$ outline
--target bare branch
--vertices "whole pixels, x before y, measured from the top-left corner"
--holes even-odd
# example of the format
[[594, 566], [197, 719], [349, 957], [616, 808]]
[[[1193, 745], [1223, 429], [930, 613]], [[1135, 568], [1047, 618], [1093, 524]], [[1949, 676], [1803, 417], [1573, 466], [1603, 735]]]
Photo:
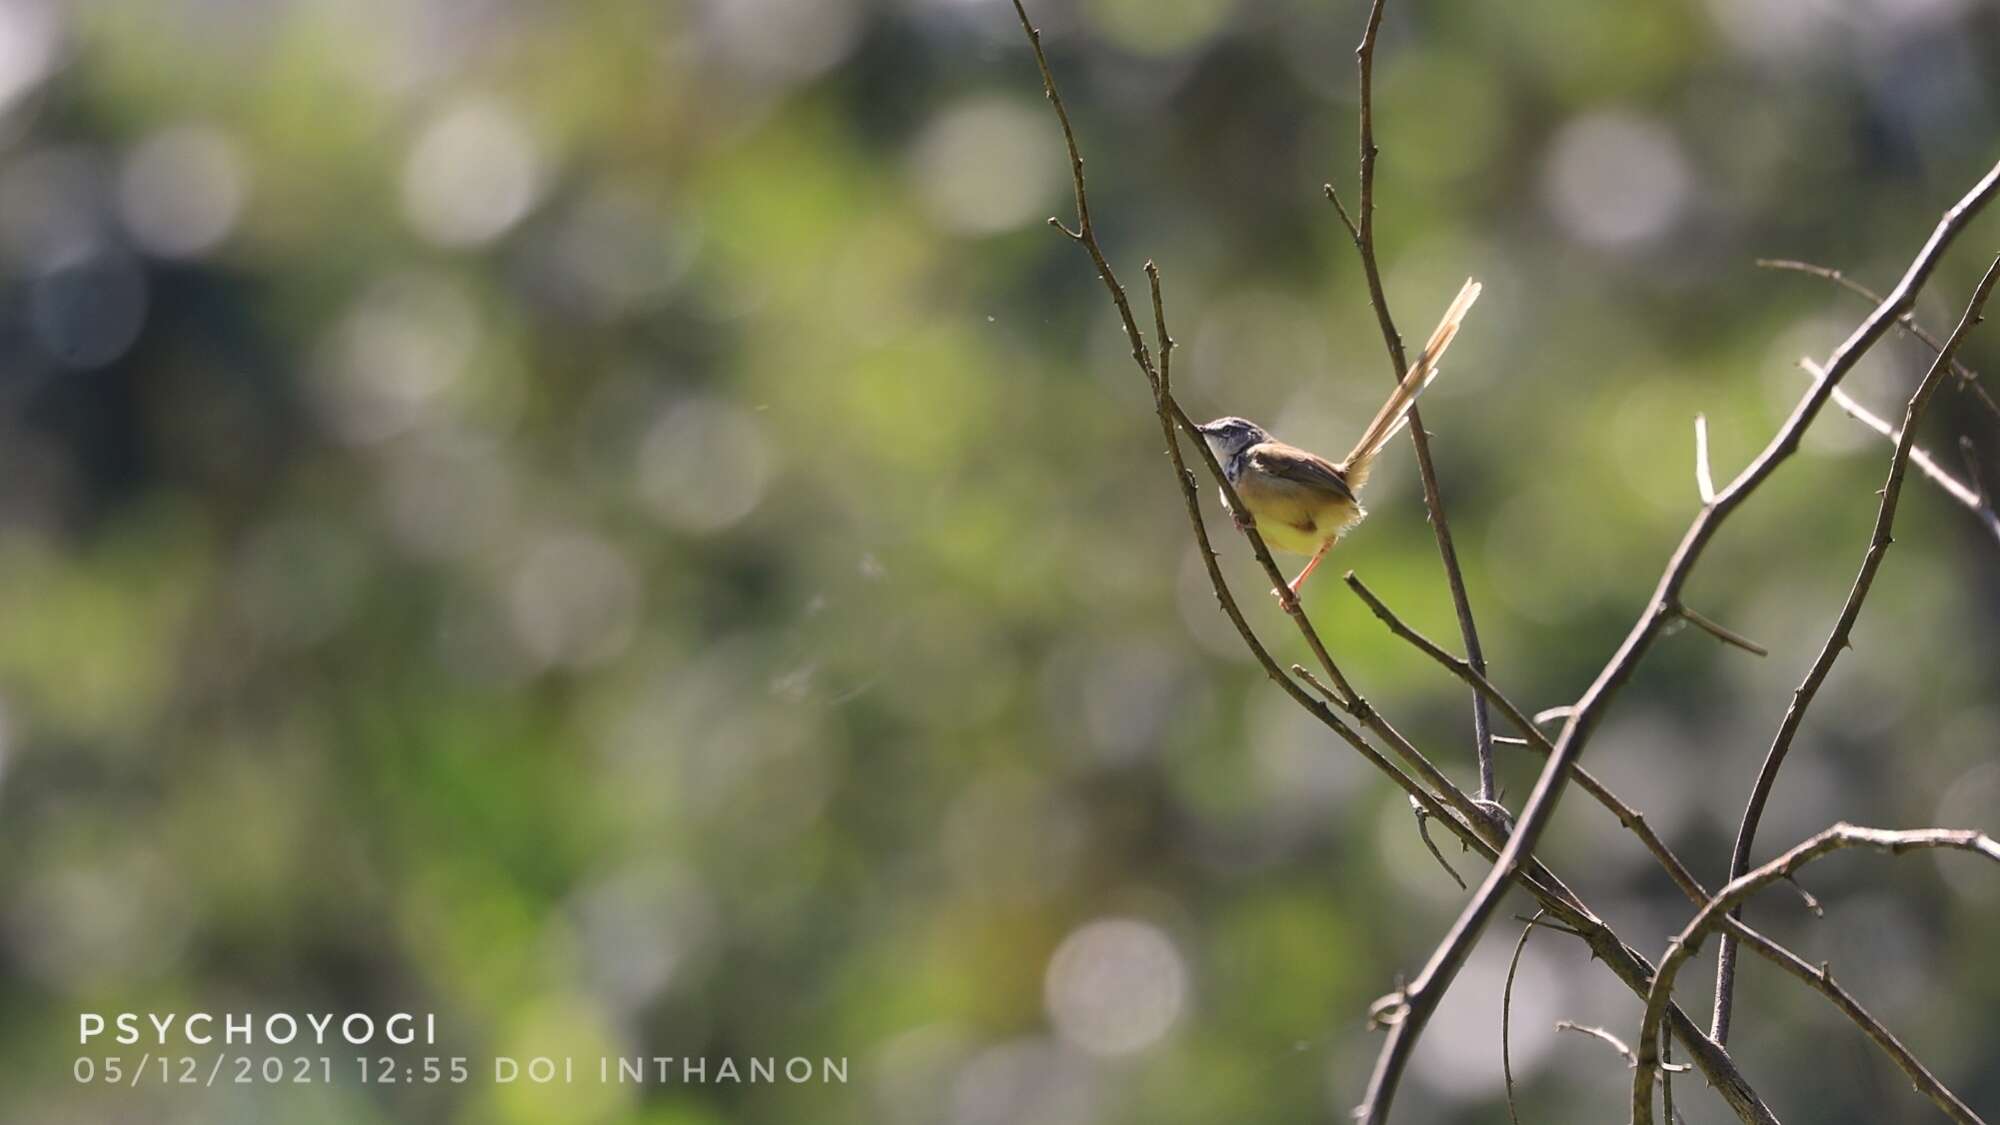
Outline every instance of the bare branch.
[[1344, 206], [1334, 186], [1330, 183], [1325, 183], [1323, 187], [1323, 192], [1327, 198], [1331, 202], [1350, 236], [1358, 246], [1360, 242], [1360, 233], [1353, 219]]
[[1798, 845], [1767, 864], [1732, 880], [1717, 893], [1670, 943], [1648, 992], [1646, 1010], [1642, 1018], [1631, 1102], [1631, 1125], [1652, 1125], [1651, 1093], [1654, 1068], [1659, 1059], [1658, 1019], [1666, 1012], [1675, 978], [1682, 967], [1697, 951], [1708, 933], [1723, 925], [1738, 905], [1765, 885], [1791, 877], [1800, 867], [1831, 852], [1852, 847], [1866, 847], [1898, 856], [1910, 850], [1946, 848], [1966, 850], [2000, 863], [2000, 843], [1978, 831], [1934, 828], [1905, 831], [1880, 830], [1839, 823]]
[[[1375, 49], [1386, 0], [1373, 0], [1361, 42], [1356, 50], [1359, 97], [1359, 196], [1357, 213], [1350, 218], [1330, 183], [1324, 189], [1347, 225], [1360, 257], [1366, 284], [1396, 382], [1401, 383], [1408, 370], [1406, 354], [1386, 298], [1374, 239], [1376, 161], [1379, 151], [1374, 138], [1372, 75]], [[1408, 412], [1408, 429], [1416, 456], [1427, 509], [1468, 661], [1483, 674], [1486, 665], [1429, 445], [1429, 436], [1417, 406]], [[1478, 799], [1485, 804], [1496, 800], [1492, 760], [1490, 720], [1483, 698], [1473, 696], [1474, 745], [1478, 771]]]
[[[1267, 675], [1340, 738], [1403, 788], [1425, 811], [1450, 825], [1461, 839], [1485, 843], [1472, 824], [1499, 839], [1490, 815], [1457, 788], [1355, 692], [1333, 661], [1296, 601], [1285, 607], [1334, 687], [1312, 682], [1338, 706], [1352, 714], [1392, 745], [1420, 771], [1425, 783], [1444, 795], [1458, 815], [1450, 815], [1434, 793], [1383, 757], [1354, 730], [1285, 675], [1243, 615], [1220, 570], [1200, 512], [1199, 499], [1178, 446], [1175, 426], [1188, 433], [1196, 450], [1233, 509], [1242, 511], [1242, 504], [1211, 451], [1171, 393], [1171, 337], [1167, 332], [1158, 268], [1149, 262], [1147, 271], [1161, 353], [1157, 368], [1131, 313], [1125, 293], [1097, 244], [1074, 135], [1036, 31], [1018, 0], [1014, 6], [1028, 36], [1047, 95], [1055, 109], [1069, 149], [1079, 220], [1072, 237], [1085, 247], [1118, 308], [1136, 362], [1153, 391], [1162, 434], [1196, 542], [1221, 607]], [[1536, 877], [1537, 891], [1567, 910], [1575, 899], [1544, 869]], [[1245, 532], [1254, 552], [1275, 587], [1283, 587], [1283, 578], [1254, 527]], [[1484, 853], [1497, 855], [1497, 845]]]
[[1521, 1125], [1516, 1105], [1515, 1086], [1511, 1065], [1511, 998], [1516, 975], [1528, 938], [1538, 924], [1542, 924], [1543, 912], [1538, 911], [1525, 925], [1513, 951], [1503, 987], [1501, 1037], [1503, 1073], [1506, 1105], [1511, 1125]]
[[[1546, 757], [1554, 753], [1553, 744], [1519, 708], [1486, 677], [1405, 623], [1351, 571], [1344, 577], [1349, 586], [1388, 628], [1480, 693], [1524, 736], [1522, 743]], [[1580, 764], [1571, 766], [1574, 780], [1637, 836], [1679, 886], [1698, 905], [1708, 898], [1690, 871], [1647, 824], [1642, 815], [1630, 807]]]
[[1678, 616], [1724, 642], [1760, 657], [1769, 656], [1768, 649], [1717, 623], [1685, 605], [1676, 605], [1673, 610]]
[[[1125, 294], [1096, 239], [1074, 134], [1035, 27], [1018, 0], [1013, 4], [1033, 51], [1046, 93], [1057, 114], [1069, 150], [1078, 211], [1078, 225], [1072, 236], [1088, 251], [1116, 305], [1131, 346], [1131, 354], [1152, 388], [1163, 434], [1196, 540], [1219, 602], [1267, 674], [1339, 736], [1402, 785], [1434, 815], [1445, 815], [1433, 792], [1441, 793], [1464, 821], [1480, 827], [1496, 843], [1502, 830], [1492, 815], [1455, 786], [1356, 692], [1335, 664], [1295, 598], [1284, 605], [1333, 687], [1325, 693], [1340, 707], [1389, 744], [1417, 769], [1425, 785], [1419, 785], [1374, 750], [1360, 735], [1286, 677], [1245, 620], [1220, 571], [1174, 431], [1176, 424], [1193, 439], [1192, 444], [1233, 510], [1244, 510], [1239, 497], [1196, 427], [1171, 395], [1170, 350], [1157, 267], [1147, 269], [1164, 360], [1156, 367], [1131, 311]], [[1251, 527], [1244, 534], [1275, 588], [1285, 583], [1260, 535]], [[1545, 886], [1553, 885], [1552, 894], [1568, 894], [1545, 873]]]
[[[1106, 258], [1095, 235], [1083, 172], [1083, 161], [1067, 111], [1054, 80], [1039, 36], [1020, 0], [1013, 0], [1017, 16], [1030, 43], [1047, 97], [1059, 121], [1069, 155], [1078, 220], [1074, 231], [1051, 219], [1051, 223], [1085, 248], [1111, 296], [1130, 344], [1132, 357], [1153, 390], [1177, 471], [1185, 484], [1184, 468], [1171, 433], [1169, 416], [1195, 438], [1194, 445], [1235, 509], [1243, 510], [1232, 486], [1186, 414], [1161, 386], [1161, 377], [1132, 312], [1126, 293]], [[1285, 605], [1327, 676], [1350, 699], [1357, 699], [1294, 598]], [[1245, 530], [1254, 553], [1277, 589], [1285, 587], [1284, 579], [1255, 528]], [[1162, 346], [1166, 348], [1163, 310], [1156, 304], [1156, 325], [1162, 329]], [[1296, 691], [1273, 663], [1265, 670]], [[1238, 613], [1231, 615], [1248, 641], [1247, 627]], [[1205, 531], [1198, 532], [1204, 553], [1209, 553]], [[1199, 523], [1198, 499], [1190, 515]], [[1210, 573], [1219, 583], [1219, 570]]]
[[1609, 1046], [1624, 1058], [1628, 1069], [1636, 1067], [1637, 1059], [1631, 1048], [1615, 1035], [1602, 1027], [1581, 1025], [1569, 1020], [1562, 1020], [1555, 1024], [1556, 1031], [1568, 1030], [1598, 1039]]
[[[1910, 462], [1956, 501], [1971, 510], [1996, 538], [2000, 538], [2000, 518], [1985, 497], [1975, 462], [1968, 460], [1967, 469], [1970, 485], [1960, 481], [1941, 466], [1932, 455], [1920, 447], [1912, 446]], [[1870, 410], [1842, 389], [1836, 387], [1832, 400], [1848, 415], [1895, 444], [1901, 441], [1901, 432], [1893, 425]], [[1817, 365], [1805, 360], [1800, 366], [1809, 376], [1817, 379], [1820, 375]], [[1969, 448], [1969, 438], [1961, 438], [1962, 454]]]
[[1766, 448], [1710, 504], [1699, 511], [1668, 563], [1645, 610], [1570, 715], [1501, 855], [1474, 896], [1408, 989], [1409, 1017], [1388, 1032], [1360, 1117], [1373, 1124], [1385, 1120], [1388, 1102], [1419, 1036], [1498, 905], [1521, 862], [1531, 854], [1552, 814], [1574, 764], [1614, 696], [1628, 680], [1668, 619], [1694, 566], [1718, 528], [1794, 451], [1839, 379], [1911, 308], [1921, 287], [1964, 225], [2000, 190], [2000, 165], [1994, 166], [1942, 219], [1890, 295], [1834, 352], [1825, 366], [1827, 374], [1799, 403]]
[[[1485, 677], [1401, 621], [1352, 571], [1345, 577], [1349, 586], [1393, 632], [1433, 658], [1480, 693], [1525, 736], [1525, 744], [1548, 756], [1554, 747], [1529, 718]], [[1585, 769], [1578, 764], [1571, 769], [1578, 784], [1614, 814], [1647, 848], [1694, 904], [1706, 903], [1708, 895], [1684, 863], [1677, 857], [1637, 811], [1632, 809]], [[1704, 1073], [1745, 1121], [1774, 1120], [1747, 1085], [1734, 1082], [1715, 1083], [1715, 1066], [1720, 1060], [1714, 1053], [1717, 1046], [1704, 1035], [1691, 1039], [1681, 1034]], [[1610, 965], [1631, 953], [1606, 929], [1583, 933], [1536, 915], [1540, 925], [1569, 932], [1588, 943], [1594, 954]], [[1751, 946], [1764, 955], [1806, 964], [1782, 946], [1748, 930]]]
[[1411, 804], [1420, 838], [1438, 864], [1444, 869], [1461, 891], [1468, 890], [1467, 885], [1450, 864], [1432, 840], [1428, 832], [1427, 823], [1428, 814], [1419, 803], [1412, 799]]
[[[1284, 674], [1243, 617], [1221, 573], [1201, 519], [1198, 496], [1180, 452], [1175, 426], [1194, 437], [1197, 428], [1173, 398], [1167, 361], [1156, 370], [1119, 285], [1103, 257], [1087, 218], [1087, 202], [1079, 157], [1037, 33], [1017, 0], [1014, 5], [1033, 48], [1047, 94], [1058, 111], [1072, 155], [1072, 172], [1079, 201], [1078, 228], [1066, 233], [1086, 248], [1119, 309], [1135, 360], [1153, 390], [1162, 433], [1197, 543], [1220, 604], [1267, 675], [1320, 721], [1451, 830], [1463, 844], [1496, 863], [1502, 853], [1492, 815], [1441, 775], [1356, 694], [1345, 694], [1345, 708], [1417, 763], [1442, 798], [1394, 765], [1325, 705]], [[1621, 982], [1638, 994], [1645, 995], [1654, 967], [1628, 946], [1543, 865], [1528, 855], [1515, 863], [1524, 887], [1567, 931], [1576, 933]], [[1687, 1047], [1697, 1067], [1742, 1121], [1753, 1125], [1776, 1125], [1776, 1119], [1749, 1085], [1725, 1049], [1707, 1037], [1677, 1005], [1668, 1004], [1665, 1017], [1671, 1033]], [[1294, 608], [1290, 614], [1336, 686], [1345, 685], [1303, 614]], [[1223, 492], [1234, 503], [1233, 490], [1204, 441], [1195, 440], [1195, 448]], [[1246, 536], [1275, 587], [1283, 582], [1259, 536]], [[1155, 274], [1155, 320], [1164, 354], [1171, 351]], [[1398, 995], [1395, 1009], [1406, 1011]]]
[[1029, 39], [1043, 83], [1045, 95], [1050, 102], [1058, 119], [1070, 161], [1078, 225], [1073, 231], [1051, 216], [1049, 224], [1083, 246], [1089, 254], [1119, 313], [1136, 361], [1150, 383], [1157, 383], [1156, 373], [1123, 288], [1118, 282], [1096, 239], [1084, 183], [1084, 164], [1069, 116], [1056, 86], [1041, 44], [1040, 31], [1033, 26], [1019, 0], [1014, 0], [1014, 6], [1023, 28]]
[[[1850, 645], [1851, 632], [1889, 546], [1904, 476], [1912, 454], [1914, 431], [1956, 353], [1972, 326], [1979, 322], [1984, 305], [2000, 275], [2000, 258], [1996, 258], [1977, 286], [1959, 322], [1908, 402], [1884, 487], [1871, 539], [1851, 591], [1826, 641], [1791, 700], [1752, 788], [1732, 852], [1730, 875], [1733, 880], [1747, 870], [1755, 834], [1776, 779], [1807, 712], [1841, 652]], [[1725, 937], [1719, 956], [1711, 1035], [1726, 1043], [1731, 1014], [1736, 953], [1733, 942]], [[1829, 389], [1830, 375], [1817, 381], [1814, 389]]]
[[[1883, 299], [1871, 289], [1849, 278], [1843, 271], [1800, 261], [1785, 259], [1758, 259], [1755, 264], [1761, 268], [1806, 274], [1824, 279], [1873, 304], [1881, 304]], [[1954, 361], [1951, 368], [1962, 389], [1970, 391], [1996, 419], [2000, 419], [2000, 407], [1980, 382], [1979, 374], [1962, 363]], [[1925, 344], [1934, 355], [1942, 348], [1941, 341], [1917, 322], [1913, 312], [1907, 312], [1898, 320], [1898, 327]]]

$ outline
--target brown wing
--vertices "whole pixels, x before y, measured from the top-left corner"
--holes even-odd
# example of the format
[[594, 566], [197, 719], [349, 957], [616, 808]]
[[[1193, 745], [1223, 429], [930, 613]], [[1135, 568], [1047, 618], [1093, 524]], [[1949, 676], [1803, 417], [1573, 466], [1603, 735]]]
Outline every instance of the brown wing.
[[1310, 488], [1330, 492], [1350, 502], [1355, 500], [1344, 473], [1324, 458], [1279, 441], [1267, 441], [1251, 447], [1247, 452], [1251, 468], [1274, 477]]

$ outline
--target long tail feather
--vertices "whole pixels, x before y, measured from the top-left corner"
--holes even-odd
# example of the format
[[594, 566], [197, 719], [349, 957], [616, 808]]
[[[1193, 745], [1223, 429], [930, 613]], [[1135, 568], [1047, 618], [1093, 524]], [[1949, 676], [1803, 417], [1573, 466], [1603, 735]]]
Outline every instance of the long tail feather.
[[1365, 481], [1374, 458], [1402, 429], [1417, 398], [1437, 375], [1439, 361], [1455, 336], [1464, 317], [1480, 294], [1482, 287], [1476, 280], [1468, 279], [1421, 351], [1410, 365], [1404, 378], [1390, 395], [1343, 463], [1343, 468], [1350, 488], [1358, 491]]

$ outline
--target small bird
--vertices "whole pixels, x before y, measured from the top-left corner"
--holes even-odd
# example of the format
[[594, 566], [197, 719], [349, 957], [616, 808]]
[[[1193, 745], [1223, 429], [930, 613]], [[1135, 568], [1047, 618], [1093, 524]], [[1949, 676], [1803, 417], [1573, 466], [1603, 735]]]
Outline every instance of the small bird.
[[1357, 499], [1378, 452], [1402, 429], [1417, 398], [1437, 374], [1440, 359], [1481, 290], [1479, 282], [1468, 280], [1419, 354], [1347, 456], [1337, 463], [1278, 440], [1258, 425], [1240, 417], [1223, 417], [1198, 427], [1247, 511], [1230, 511], [1239, 529], [1255, 528], [1270, 547], [1312, 557], [1283, 591], [1272, 591], [1290, 608], [1298, 589], [1342, 535], [1366, 516]]

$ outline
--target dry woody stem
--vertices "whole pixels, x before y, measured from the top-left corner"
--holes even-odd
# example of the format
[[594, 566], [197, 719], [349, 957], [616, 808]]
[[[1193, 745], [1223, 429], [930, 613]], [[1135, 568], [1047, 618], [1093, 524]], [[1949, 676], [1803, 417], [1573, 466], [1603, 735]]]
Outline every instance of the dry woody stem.
[[1389, 1031], [1358, 1118], [1373, 1125], [1386, 1120], [1387, 1104], [1420, 1034], [1496, 909], [1515, 871], [1532, 852], [1554, 811], [1574, 764], [1617, 693], [1628, 682], [1666, 623], [1677, 617], [1681, 592], [1704, 550], [1723, 522], [1796, 451], [1804, 432], [1825, 405], [1838, 381], [1911, 309], [1922, 286], [1964, 226], [2000, 191], [2000, 165], [1996, 165], [1944, 216], [1891, 293], [1835, 351], [1824, 365], [1825, 374], [1797, 405], [1765, 449], [1697, 515], [1673, 553], [1644, 611], [1569, 715], [1501, 857], [1417, 977], [1405, 991], [1411, 1015]]
[[[1732, 917], [1729, 909], [1762, 883], [1788, 878], [1795, 867], [1829, 849], [1860, 844], [1892, 847], [1966, 847], [1993, 855], [1991, 839], [1941, 830], [1891, 834], [1839, 826], [1711, 896], [1640, 814], [1577, 763], [1583, 749], [1613, 698], [1666, 627], [1683, 620], [1736, 647], [1762, 655], [1763, 647], [1682, 604], [1681, 591], [1706, 546], [1725, 519], [1797, 449], [1801, 436], [1829, 400], [1842, 401], [1837, 383], [1884, 334], [1899, 324], [1921, 334], [1908, 315], [1918, 291], [1959, 231], [2000, 189], [2000, 167], [1993, 168], [1942, 220], [1895, 288], [1816, 372], [1815, 382], [1762, 452], [1726, 486], [1716, 489], [1708, 456], [1705, 420], [1697, 423], [1697, 484], [1702, 504], [1636, 623], [1576, 704], [1526, 716], [1487, 678], [1421, 423], [1412, 417], [1412, 435], [1467, 657], [1455, 657], [1408, 627], [1350, 573], [1348, 583], [1392, 631], [1432, 657], [1473, 690], [1479, 765], [1478, 796], [1460, 789], [1361, 695], [1338, 667], [1299, 604], [1283, 606], [1318, 665], [1316, 672], [1294, 664], [1289, 676], [1250, 625], [1222, 572], [1202, 517], [1197, 486], [1178, 441], [1183, 432], [1232, 507], [1241, 507], [1212, 452], [1172, 393], [1172, 354], [1159, 269], [1146, 262], [1155, 341], [1150, 345], [1093, 229], [1079, 145], [1036, 31], [1020, 0], [1013, 0], [1068, 151], [1077, 213], [1074, 226], [1049, 221], [1086, 251], [1119, 315], [1135, 364], [1145, 378], [1190, 528], [1219, 605], [1265, 674], [1320, 723], [1408, 794], [1422, 824], [1433, 818], [1493, 866], [1417, 978], [1370, 1008], [1388, 1032], [1357, 1119], [1385, 1122], [1401, 1075], [1421, 1032], [1507, 888], [1516, 881], [1541, 907], [1534, 924], [1572, 934], [1647, 1006], [1634, 1081], [1650, 1085], [1661, 1064], [1663, 1026], [1739, 1120], [1764, 1125], [1778, 1122], [1729, 1055], [1720, 1034], [1706, 1034], [1670, 998], [1671, 979], [1707, 931], [1718, 930], [1819, 991], [1881, 1047], [1923, 1093], [1958, 1122], [1979, 1121], [1828, 973]], [[1658, 972], [1532, 853], [1566, 782], [1573, 779], [1631, 831], [1699, 912]], [[1358, 55], [1361, 88], [1360, 204], [1350, 212], [1329, 184], [1327, 194], [1361, 254], [1376, 320], [1399, 378], [1407, 364], [1384, 297], [1373, 243], [1375, 146], [1372, 113], [1372, 65], [1384, 2], [1375, 0]], [[1952, 353], [1996, 277], [1990, 270], [1960, 330], [1945, 344], [1900, 431], [1875, 543], [1835, 636], [1843, 642], [1886, 544], [1903, 470], [1917, 458], [1909, 434], [1941, 372], [1954, 371]], [[1547, 760], [1516, 825], [1495, 805], [1487, 709], [1496, 707]], [[1251, 528], [1245, 538], [1274, 588], [1285, 584], [1262, 539]], [[1534, 724], [1559, 718], [1564, 726], [1553, 741]], [[1369, 735], [1395, 752], [1403, 766], [1376, 749]], [[1811, 692], [1793, 704], [1801, 716]], [[1973, 493], [1989, 515], [1983, 492]]]
[[[1851, 633], [1890, 545], [1902, 484], [1914, 449], [1914, 430], [1969, 330], [1980, 321], [1982, 310], [2000, 274], [2000, 258], [1996, 258], [1977, 286], [1957, 327], [1942, 347], [1908, 403], [1882, 494], [1872, 535], [1853, 586], [1826, 641], [1791, 700], [1753, 786], [1732, 851], [1730, 879], [1747, 871], [1756, 831], [1777, 777], [1808, 711], [1842, 651], [1851, 645]], [[1736, 954], [1734, 944], [1726, 936], [1720, 951], [1711, 1036], [1726, 1043], [1730, 1023]], [[1822, 374], [1817, 385], [1823, 387], [1831, 376]]]
[[[1861, 846], [1898, 855], [1911, 850], [1946, 848], [1966, 850], [2000, 863], [2000, 843], [1977, 831], [1940, 829], [1893, 831], [1859, 827], [1842, 823], [1817, 834], [1763, 866], [1734, 879], [1721, 890], [1670, 943], [1647, 996], [1632, 1082], [1631, 1125], [1653, 1125], [1652, 1098], [1653, 1069], [1659, 1060], [1658, 1019], [1666, 1011], [1675, 976], [1698, 949], [1707, 934], [1718, 928], [1738, 905], [1764, 885], [1791, 878], [1800, 867], [1833, 851]], [[1979, 1120], [1961, 1106], [1946, 1110], [1957, 1120]]]

